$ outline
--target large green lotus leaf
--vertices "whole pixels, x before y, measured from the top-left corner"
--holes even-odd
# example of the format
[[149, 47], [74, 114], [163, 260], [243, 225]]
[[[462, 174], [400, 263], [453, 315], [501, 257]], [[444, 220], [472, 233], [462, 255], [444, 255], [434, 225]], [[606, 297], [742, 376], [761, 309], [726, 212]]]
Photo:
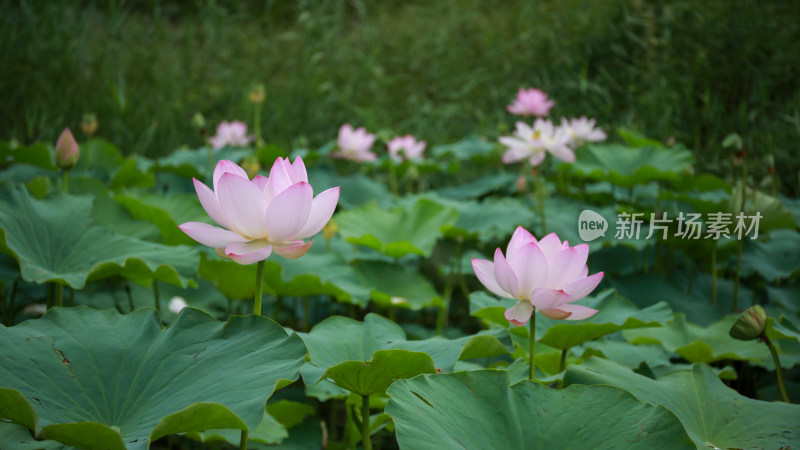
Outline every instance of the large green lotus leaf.
[[622, 333], [626, 339], [635, 344], [660, 344], [668, 351], [676, 353], [691, 363], [699, 362], [708, 363], [729, 359], [736, 360], [745, 360], [760, 363], [766, 362], [769, 357], [768, 347], [758, 341], [740, 341], [729, 336], [729, 330], [739, 315], [729, 315], [708, 327], [704, 327], [687, 322], [685, 314], [676, 312], [673, 322], [660, 328], [641, 330], [627, 330]]
[[667, 366], [671, 366], [670, 358], [672, 354], [668, 352], [660, 345], [638, 345], [623, 341], [605, 339], [589, 342], [584, 345], [585, 350], [583, 355], [584, 359], [591, 355], [596, 355], [605, 357], [631, 369], [636, 369], [643, 363], [652, 368]]
[[796, 314], [800, 313], [800, 285], [794, 285], [782, 286], [778, 287], [772, 286], [767, 286], [768, 293], [770, 302], [778, 304], [790, 312]]
[[[794, 448], [800, 445], [800, 406], [777, 402], [772, 403], [750, 399], [725, 386], [709, 367], [703, 364], [696, 364], [691, 371], [681, 371], [666, 375], [656, 380], [637, 374], [608, 360], [593, 358], [578, 366], [569, 366], [564, 384], [609, 385], [627, 390], [640, 400], [655, 405], [661, 405], [675, 413], [698, 448]], [[665, 448], [664, 444], [655, 446], [659, 448]]]
[[168, 245], [194, 245], [198, 243], [192, 239], [177, 227], [185, 222], [203, 222], [210, 223], [207, 213], [203, 209], [198, 200], [196, 195], [190, 194], [171, 194], [167, 195], [127, 192], [115, 195], [114, 199], [127, 209], [135, 219], [149, 221], [158, 227], [161, 232], [164, 243]]
[[0, 349], [0, 383], [7, 390], [18, 391], [35, 413], [33, 417], [20, 401], [0, 395], [0, 409], [5, 417], [30, 428], [40, 437], [83, 448], [143, 449], [159, 437], [177, 433], [220, 428], [254, 429], [262, 419], [266, 400], [281, 380], [295, 380], [307, 350], [298, 336], [290, 336], [275, 322], [260, 316], [234, 317], [225, 324], [198, 310], [186, 307], [170, 327], [164, 330], [154, 309], [142, 309], [122, 316], [115, 310], [95, 310], [84, 307], [51, 309], [42, 319], [29, 321], [10, 328], [0, 326], [0, 340], [5, 343]]
[[[286, 260], [276, 255], [271, 257], [265, 262], [264, 275], [264, 290], [270, 294], [291, 296], [330, 295], [335, 297], [338, 301], [366, 306], [369, 300], [371, 289], [361, 282], [362, 275], [358, 273], [336, 253], [323, 251], [324, 247], [320, 242], [318, 252], [313, 245], [311, 250], [301, 258], [293, 260]], [[255, 291], [256, 265], [241, 265], [229, 260], [225, 260], [203, 253], [200, 261], [199, 274], [210, 282], [229, 299], [252, 299]]]
[[410, 209], [398, 208], [388, 211], [373, 205], [364, 206], [360, 208], [339, 213], [334, 217], [343, 238], [350, 242], [372, 248], [391, 257], [397, 258], [409, 254], [416, 254], [429, 257], [436, 242], [445, 227], [454, 225], [458, 217], [458, 211], [427, 199], [421, 198]]
[[624, 128], [620, 128], [616, 131], [626, 144], [632, 147], [663, 147], [663, 145], [658, 141], [648, 137], [634, 130]]
[[315, 193], [322, 192], [327, 189], [339, 186], [340, 188], [339, 204], [346, 208], [355, 208], [370, 203], [376, 203], [382, 206], [388, 206], [391, 199], [391, 195], [386, 186], [362, 174], [354, 174], [345, 176], [339, 175], [327, 168], [316, 167], [308, 169], [308, 174], [309, 180], [314, 188]]
[[457, 360], [496, 356], [509, 353], [511, 345], [508, 335], [500, 330], [452, 340], [434, 338], [418, 341], [408, 341], [402, 328], [390, 320], [374, 314], [368, 314], [362, 322], [339, 316], [330, 317], [319, 323], [308, 333], [299, 333], [309, 350], [310, 362], [300, 371], [307, 386], [325, 379], [331, 379], [339, 386], [361, 395], [382, 393], [394, 379], [407, 378], [423, 373], [432, 373], [437, 369], [446, 372], [452, 371]]
[[640, 402], [627, 392], [608, 386], [573, 386], [564, 390], [554, 390], [535, 382], [525, 381], [509, 386], [508, 374], [502, 371], [485, 370], [420, 376], [410, 380], [400, 380], [389, 388], [390, 400], [385, 409], [394, 421], [400, 448], [541, 449], [630, 448], [692, 448], [691, 440], [675, 416], [665, 408]]
[[442, 306], [442, 300], [431, 283], [418, 272], [397, 264], [373, 261], [363, 261], [353, 265], [352, 269], [358, 278], [360, 285], [370, 290], [371, 299], [382, 306], [407, 308], [417, 310], [431, 306]]
[[436, 146], [431, 149], [431, 154], [436, 157], [440, 158], [450, 156], [459, 160], [468, 160], [474, 158], [487, 159], [495, 149], [497, 143], [488, 141], [483, 138], [475, 136], [471, 136], [455, 143]]
[[[169, 156], [159, 159], [156, 163], [156, 169], [174, 173], [183, 177], [203, 179], [209, 177], [212, 173], [213, 168], [209, 161], [208, 153], [208, 149], [204, 148], [188, 150], [183, 149], [172, 152]], [[250, 150], [229, 148], [213, 149], [214, 165], [215, 167], [218, 160], [229, 160], [237, 162], [246, 156], [252, 153]]]
[[100, 176], [104, 181], [107, 181], [111, 173], [115, 171], [122, 165], [124, 158], [120, 149], [109, 142], [101, 138], [93, 138], [80, 145], [81, 156], [72, 171], [76, 173], [87, 172], [93, 173]]
[[[91, 212], [93, 223], [101, 226], [119, 234], [153, 242], [162, 242], [161, 232], [153, 223], [134, 219], [133, 215], [112, 198], [107, 191], [98, 191], [94, 196]], [[75, 181], [84, 181], [83, 177], [78, 179], [71, 179], [71, 184]]]
[[135, 157], [128, 157], [113, 173], [109, 185], [110, 189], [118, 189], [124, 187], [152, 187], [155, 182], [154, 176], [148, 169], [150, 165], [148, 161]]
[[68, 450], [74, 448], [55, 441], [47, 440], [36, 440], [31, 434], [29, 430], [25, 427], [11, 422], [7, 422], [0, 420], [0, 443], [3, 442], [9, 443], [10, 447], [15, 450]]
[[557, 321], [549, 327], [538, 342], [560, 349], [567, 349], [621, 330], [658, 327], [672, 320], [673, 314], [667, 303], [662, 301], [641, 310], [625, 299], [616, 295], [613, 290], [608, 290], [595, 297], [580, 301], [582, 305], [596, 309], [598, 313], [587, 319], [579, 321]]
[[769, 241], [755, 241], [747, 240], [742, 253], [741, 268], [743, 274], [757, 273], [769, 281], [790, 278], [800, 274], [800, 233], [794, 230], [775, 230], [769, 233]]
[[511, 173], [505, 172], [483, 176], [475, 180], [455, 186], [440, 189], [436, 192], [443, 197], [461, 200], [477, 199], [484, 196], [489, 193], [510, 194], [514, 193], [517, 176]]
[[635, 148], [617, 144], [588, 144], [583, 147], [575, 163], [570, 166], [573, 173], [601, 181], [608, 181], [622, 187], [632, 188], [637, 185], [657, 180], [678, 182], [680, 178], [680, 173], [690, 168], [693, 162], [693, 157], [691, 152], [684, 148], [645, 147]]
[[[270, 413], [266, 412], [256, 427], [248, 432], [248, 443], [274, 444], [280, 443], [288, 436], [288, 432], [285, 426], [278, 421]], [[235, 446], [239, 446], [241, 441], [241, 431], [234, 429], [211, 429], [203, 431], [193, 431], [184, 433], [185, 436], [204, 443], [225, 442], [229, 443]]]
[[536, 218], [532, 208], [525, 202], [519, 199], [507, 197], [501, 198], [489, 198], [479, 202], [474, 200], [462, 201], [444, 198], [431, 194], [424, 196], [445, 206], [455, 208], [458, 212], [458, 220], [454, 225], [445, 227], [445, 235], [452, 237], [459, 236], [470, 239], [476, 238], [485, 242], [494, 242], [506, 237], [518, 226], [529, 228]]
[[300, 258], [291, 260], [278, 257], [273, 260], [282, 268], [281, 277], [284, 283], [277, 289], [280, 294], [290, 296], [330, 295], [341, 302], [352, 303], [363, 307], [368, 304], [372, 288], [363, 283], [363, 274], [347, 263], [339, 253], [325, 250], [325, 244], [317, 241], [312, 247], [310, 251]]
[[[758, 229], [760, 234], [768, 230], [786, 228], [794, 230], [799, 226], [791, 211], [777, 198], [762, 192], [747, 188], [745, 191], [746, 201], [744, 211], [745, 216], [755, 216], [757, 212], [760, 216]], [[740, 181], [732, 188], [732, 192], [728, 206], [728, 212], [732, 213], [734, 225], [736, 224], [735, 216], [739, 213], [741, 206], [741, 199], [742, 191]], [[749, 219], [746, 223], [750, 223]]]
[[12, 146], [6, 141], [0, 141], [0, 157], [1, 167], [5, 169], [8, 164], [26, 164], [52, 171], [58, 170], [54, 163], [53, 151], [51, 147], [43, 143], [38, 143], [28, 146]]
[[197, 253], [192, 249], [185, 247], [169, 247], [117, 234], [105, 228], [91, 225], [92, 197], [78, 197], [61, 194], [45, 200], [35, 200], [24, 188], [7, 186], [0, 201], [0, 243], [5, 252], [15, 257], [20, 264], [22, 277], [25, 281], [41, 283], [52, 281], [60, 281], [76, 289], [83, 288], [87, 280], [95, 280], [118, 274], [145, 285], [158, 280], [182, 286], [196, 285], [194, 279], [198, 261]]

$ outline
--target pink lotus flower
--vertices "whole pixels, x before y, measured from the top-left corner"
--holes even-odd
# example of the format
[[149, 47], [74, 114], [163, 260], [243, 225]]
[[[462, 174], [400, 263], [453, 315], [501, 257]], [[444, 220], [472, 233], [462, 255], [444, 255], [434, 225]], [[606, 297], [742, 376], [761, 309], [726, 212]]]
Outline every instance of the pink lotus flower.
[[71, 169], [77, 162], [80, 156], [79, 146], [69, 128], [65, 128], [62, 132], [57, 141], [55, 148], [55, 161], [57, 166], [65, 170]]
[[570, 145], [574, 148], [579, 148], [584, 142], [599, 142], [608, 139], [606, 134], [601, 128], [595, 128], [596, 119], [589, 119], [585, 117], [568, 120], [562, 117], [560, 128], [564, 130], [570, 137], [571, 141]]
[[507, 164], [527, 159], [532, 167], [538, 166], [544, 159], [547, 151], [559, 159], [570, 163], [575, 161], [575, 153], [570, 147], [571, 138], [566, 130], [554, 127], [551, 121], [539, 118], [535, 122], [533, 127], [529, 126], [523, 122], [517, 122], [513, 136], [503, 136], [499, 138], [499, 142], [508, 147], [502, 158], [503, 162]]
[[400, 137], [396, 137], [389, 141], [387, 145], [390, 157], [394, 160], [400, 162], [404, 160], [408, 161], [417, 159], [423, 159], [422, 154], [426, 146], [426, 141], [418, 141], [410, 135]]
[[337, 205], [340, 187], [330, 188], [313, 199], [313, 189], [309, 183], [302, 158], [297, 157], [292, 164], [289, 159], [278, 158], [271, 169], [269, 178], [259, 175], [250, 180], [244, 170], [233, 162], [225, 160], [219, 161], [213, 175], [213, 191], [198, 180], [193, 180], [201, 204], [212, 219], [224, 228], [198, 222], [183, 223], [179, 228], [199, 243], [215, 248], [220, 256], [228, 257], [241, 264], [251, 264], [266, 259], [273, 250], [283, 258], [294, 259], [306, 254], [313, 241], [302, 241], [320, 232], [330, 219]]
[[522, 227], [518, 227], [509, 242], [505, 257], [500, 249], [496, 249], [493, 262], [481, 259], [472, 259], [473, 268], [480, 282], [493, 293], [506, 298], [519, 300], [516, 305], [506, 310], [505, 317], [513, 324], [519, 326], [526, 324], [537, 309], [545, 316], [552, 319], [581, 320], [592, 316], [598, 311], [584, 306], [573, 304], [593, 291], [602, 279], [603, 271], [587, 277], [588, 271], [586, 264], [589, 249], [586, 243], [571, 248], [567, 241], [561, 242], [554, 232], [537, 241], [534, 236]]
[[370, 150], [375, 140], [375, 135], [368, 133], [364, 127], [355, 129], [349, 124], [343, 124], [339, 131], [337, 142], [338, 146], [338, 150], [331, 153], [331, 157], [361, 162], [377, 160], [377, 155]]
[[521, 88], [512, 104], [506, 108], [510, 113], [518, 115], [533, 115], [541, 117], [547, 116], [550, 109], [554, 106], [554, 102], [548, 99], [545, 93], [537, 89], [532, 88], [527, 90]]
[[228, 122], [223, 120], [217, 127], [216, 135], [210, 138], [209, 140], [213, 148], [217, 149], [229, 146], [232, 147], [244, 147], [254, 140], [254, 136], [247, 136], [247, 125], [239, 121]]

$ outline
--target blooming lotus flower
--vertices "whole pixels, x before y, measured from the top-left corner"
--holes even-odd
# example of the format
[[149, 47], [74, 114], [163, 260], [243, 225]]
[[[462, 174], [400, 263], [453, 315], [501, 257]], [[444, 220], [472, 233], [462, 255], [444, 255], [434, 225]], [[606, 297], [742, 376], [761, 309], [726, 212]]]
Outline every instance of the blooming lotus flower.
[[504, 163], [512, 163], [527, 159], [532, 167], [538, 166], [544, 159], [547, 152], [559, 159], [568, 162], [575, 162], [575, 153], [570, 147], [571, 137], [565, 129], [555, 127], [551, 121], [539, 118], [534, 123], [532, 127], [521, 121], [516, 123], [516, 129], [512, 136], [503, 136], [499, 138], [499, 142], [508, 147], [502, 158]]
[[57, 141], [55, 148], [55, 161], [57, 166], [65, 170], [71, 169], [77, 162], [80, 156], [79, 146], [69, 128], [65, 128], [62, 132]]
[[394, 160], [400, 162], [404, 160], [409, 160], [422, 159], [422, 153], [426, 146], [426, 141], [418, 141], [410, 135], [400, 137], [396, 137], [389, 141], [387, 145], [390, 157]]
[[518, 115], [533, 115], [541, 117], [547, 116], [550, 109], [554, 106], [554, 102], [548, 99], [545, 93], [537, 89], [521, 89], [518, 92], [516, 97], [512, 104], [508, 105], [507, 109], [510, 113]]
[[573, 148], [579, 147], [586, 142], [597, 142], [606, 140], [607, 136], [603, 130], [595, 127], [596, 119], [589, 119], [585, 117], [580, 118], [568, 120], [562, 117], [560, 127], [569, 135], [572, 141], [571, 144]]
[[210, 138], [209, 140], [213, 148], [216, 149], [222, 148], [227, 146], [238, 147], [243, 147], [248, 145], [254, 138], [253, 136], [247, 136], [247, 125], [239, 121], [228, 122], [223, 120], [217, 127], [216, 135]]
[[332, 157], [356, 161], [358, 162], [373, 161], [377, 159], [377, 155], [370, 150], [375, 140], [375, 135], [368, 133], [364, 127], [355, 129], [349, 124], [343, 124], [339, 131], [337, 142], [338, 146], [338, 150], [331, 153]]
[[499, 248], [495, 251], [494, 260], [472, 259], [473, 268], [480, 282], [492, 292], [502, 297], [519, 300], [516, 305], [505, 311], [505, 318], [515, 325], [520, 326], [528, 322], [533, 314], [538, 310], [545, 316], [552, 319], [580, 320], [593, 316], [597, 310], [573, 303], [582, 299], [596, 288], [604, 274], [600, 272], [589, 276], [586, 264], [589, 249], [586, 243], [571, 248], [567, 241], [561, 242], [554, 232], [537, 241], [534, 236], [522, 227], [518, 227], [509, 242], [505, 256]]
[[293, 259], [298, 258], [307, 252], [313, 241], [303, 241], [319, 232], [330, 219], [337, 205], [340, 187], [331, 188], [314, 197], [302, 159], [298, 156], [292, 164], [289, 159], [278, 158], [271, 169], [269, 178], [259, 175], [250, 180], [244, 170], [235, 163], [225, 160], [219, 161], [213, 175], [213, 191], [198, 180], [193, 180], [201, 204], [210, 217], [223, 228], [199, 222], [183, 223], [179, 228], [199, 243], [215, 248], [219, 255], [230, 258], [240, 264], [251, 264], [266, 259], [273, 251], [284, 258]]

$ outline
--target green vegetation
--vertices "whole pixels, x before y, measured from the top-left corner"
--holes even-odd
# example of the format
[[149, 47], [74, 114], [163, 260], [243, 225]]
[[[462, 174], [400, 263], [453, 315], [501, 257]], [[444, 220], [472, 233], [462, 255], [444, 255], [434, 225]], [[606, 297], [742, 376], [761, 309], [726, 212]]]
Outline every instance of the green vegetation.
[[190, 122], [196, 111], [205, 114], [211, 135], [218, 121], [237, 119], [252, 123], [253, 107], [246, 98], [250, 85], [263, 82], [268, 94], [262, 115], [262, 136], [284, 148], [317, 147], [334, 138], [340, 123], [349, 122], [376, 130], [412, 133], [433, 143], [453, 142], [473, 133], [495, 136], [514, 121], [504, 110], [520, 86], [536, 86], [556, 99], [555, 116], [594, 115], [608, 131], [620, 126], [635, 129], [664, 142], [676, 139], [695, 151], [699, 169], [725, 174], [731, 158], [720, 142], [732, 131], [742, 136], [755, 183], [765, 176], [771, 154], [785, 194], [796, 190], [800, 162], [791, 155], [800, 130], [800, 55], [787, 44], [800, 41], [796, 6], [789, 2], [724, 1], [694, 2], [591, 1], [583, 0], [529, 2], [500, 0], [306, 2], [289, 2], [149, 2], [145, 5], [110, 2], [9, 2], [0, 7], [0, 60], [4, 64], [0, 84], [0, 137], [27, 143], [55, 140], [65, 125], [77, 130], [83, 113], [96, 113], [100, 124], [98, 134], [120, 145], [124, 152], [161, 157], [182, 146], [199, 147], [204, 142]]

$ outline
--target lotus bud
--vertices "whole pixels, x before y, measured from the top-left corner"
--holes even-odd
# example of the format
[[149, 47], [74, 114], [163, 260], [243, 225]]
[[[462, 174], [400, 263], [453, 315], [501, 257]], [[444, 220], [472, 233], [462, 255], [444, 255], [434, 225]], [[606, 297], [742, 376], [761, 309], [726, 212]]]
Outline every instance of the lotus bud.
[[78, 145], [74, 137], [69, 128], [65, 128], [61, 134], [56, 144], [55, 151], [55, 160], [57, 166], [65, 170], [69, 170], [75, 165], [79, 158], [80, 154]]
[[196, 113], [195, 113], [192, 119], [192, 126], [198, 129], [202, 129], [206, 126], [206, 122], [204, 117], [202, 113], [198, 112]]
[[248, 95], [250, 100], [253, 104], [259, 105], [264, 102], [266, 95], [265, 88], [262, 83], [257, 83], [259, 84], [254, 85], [250, 91]]
[[87, 113], [83, 115], [81, 127], [83, 133], [88, 136], [92, 136], [96, 131], [98, 127], [98, 122], [95, 114], [91, 113]]
[[174, 313], [177, 314], [184, 308], [188, 306], [188, 304], [185, 299], [179, 296], [175, 296], [170, 299], [168, 306], [169, 310]]
[[729, 333], [731, 337], [740, 340], [753, 340], [763, 336], [766, 328], [766, 311], [759, 305], [754, 305], [741, 314], [731, 328]]
[[258, 158], [253, 155], [246, 158], [242, 163], [241, 167], [244, 169], [250, 179], [256, 176], [261, 168]]

